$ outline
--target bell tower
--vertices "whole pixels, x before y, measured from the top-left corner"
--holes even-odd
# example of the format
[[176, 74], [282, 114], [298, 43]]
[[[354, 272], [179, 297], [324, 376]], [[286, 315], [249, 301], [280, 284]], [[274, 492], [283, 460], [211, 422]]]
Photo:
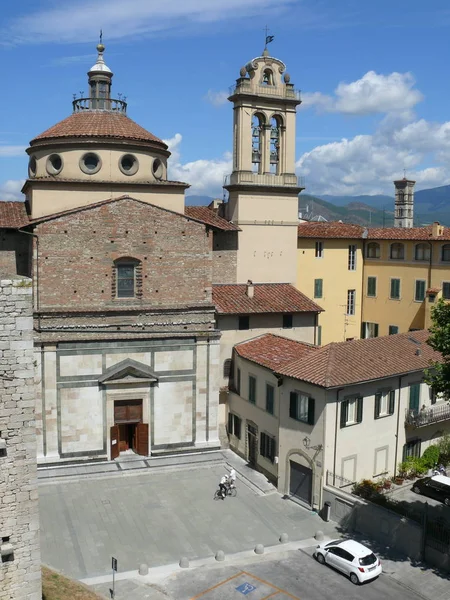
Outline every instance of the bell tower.
[[298, 223], [298, 195], [302, 188], [295, 173], [296, 108], [301, 102], [299, 93], [294, 87], [282, 61], [270, 56], [266, 46], [262, 55], [249, 62], [243, 67], [228, 100], [233, 103], [234, 110], [233, 129], [233, 171], [226, 179], [225, 188], [229, 193], [226, 216], [240, 227], [237, 267], [237, 282], [242, 283], [251, 280], [255, 282], [296, 282], [297, 227]]
[[408, 181], [405, 176], [403, 179], [394, 181], [395, 191], [395, 207], [394, 226], [402, 228], [412, 228], [414, 225], [414, 191], [415, 181], [409, 180]]

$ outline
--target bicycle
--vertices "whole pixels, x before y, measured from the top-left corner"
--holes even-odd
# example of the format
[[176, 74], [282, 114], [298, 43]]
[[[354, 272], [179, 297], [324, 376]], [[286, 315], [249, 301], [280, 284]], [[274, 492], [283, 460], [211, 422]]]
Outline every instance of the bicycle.
[[[237, 489], [235, 485], [226, 484], [225, 492], [225, 496], [236, 497], [237, 495]], [[214, 495], [214, 500], [222, 499], [223, 497], [220, 488], [218, 489], [217, 489]]]

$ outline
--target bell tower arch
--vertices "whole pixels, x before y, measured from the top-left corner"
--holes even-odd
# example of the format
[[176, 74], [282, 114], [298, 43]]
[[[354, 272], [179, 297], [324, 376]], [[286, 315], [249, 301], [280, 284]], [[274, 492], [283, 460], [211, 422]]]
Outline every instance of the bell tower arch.
[[233, 171], [226, 179], [225, 189], [229, 192], [226, 216], [240, 227], [237, 278], [238, 282], [254, 281], [265, 282], [281, 281], [295, 283], [298, 213], [298, 194], [302, 190], [295, 172], [296, 107], [301, 103], [300, 94], [291, 82], [284, 63], [280, 60], [270, 56], [266, 48], [261, 56], [255, 58], [241, 68], [239, 76], [228, 100], [233, 103]]

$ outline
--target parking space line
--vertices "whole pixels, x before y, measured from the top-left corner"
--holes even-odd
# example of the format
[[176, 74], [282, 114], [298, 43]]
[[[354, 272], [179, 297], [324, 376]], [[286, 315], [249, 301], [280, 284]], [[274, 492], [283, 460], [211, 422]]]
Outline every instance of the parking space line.
[[248, 576], [278, 591], [277, 592], [277, 593], [281, 593], [285, 595], [294, 600], [299, 600], [298, 597], [292, 595], [286, 591], [252, 574], [248, 572], [244, 571], [240, 573]]
[[224, 580], [213, 586], [205, 590], [199, 594], [191, 598], [190, 600], [196, 600], [211, 591], [229, 582], [243, 574], [243, 572], [242, 571], [228, 578], [229, 579]]
[[268, 600], [268, 599], [273, 597], [279, 594], [279, 591], [277, 590], [274, 592], [273, 592], [267, 596], [266, 596], [260, 600]]

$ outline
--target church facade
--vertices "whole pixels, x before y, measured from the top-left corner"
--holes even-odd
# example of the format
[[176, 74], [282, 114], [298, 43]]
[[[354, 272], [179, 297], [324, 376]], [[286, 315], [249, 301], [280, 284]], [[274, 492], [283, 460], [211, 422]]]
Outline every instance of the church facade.
[[[256, 335], [253, 327], [267, 331], [287, 329], [290, 336], [314, 344], [320, 307], [295, 289], [298, 182], [294, 172], [295, 110], [300, 101], [282, 62], [264, 53], [243, 68], [230, 101], [234, 104], [234, 163], [228, 183], [229, 200], [206, 207], [185, 207], [186, 183], [168, 180], [168, 145], [127, 117], [127, 104], [111, 95], [112, 73], [104, 61], [104, 45], [98, 44], [98, 59], [89, 72], [89, 97], [74, 99], [72, 115], [33, 138], [27, 151], [29, 157], [28, 178], [24, 185], [25, 203], [5, 203], [0, 214], [0, 268], [32, 275], [35, 353], [36, 413], [39, 464], [48, 464], [76, 460], [113, 459], [130, 450], [140, 455], [219, 448], [226, 421], [225, 402], [233, 344]], [[274, 283], [279, 282], [282, 298], [274, 302]], [[228, 323], [225, 344], [220, 342], [224, 318]], [[235, 298], [233, 305], [227, 304], [227, 296]], [[253, 280], [258, 291], [253, 299]], [[243, 306], [239, 293], [247, 299]]]

